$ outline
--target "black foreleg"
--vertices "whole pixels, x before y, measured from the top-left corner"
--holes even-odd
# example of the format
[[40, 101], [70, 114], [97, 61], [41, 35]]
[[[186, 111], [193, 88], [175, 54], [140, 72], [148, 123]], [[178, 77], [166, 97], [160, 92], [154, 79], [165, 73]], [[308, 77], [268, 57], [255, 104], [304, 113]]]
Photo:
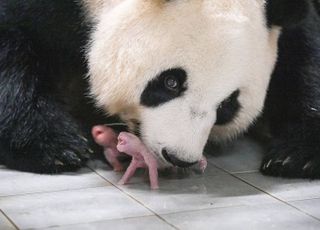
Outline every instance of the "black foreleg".
[[264, 159], [261, 168], [262, 173], [268, 175], [288, 177], [307, 178], [320, 178], [320, 51], [319, 53], [320, 42], [319, 38], [320, 34], [319, 26], [320, 22], [316, 12], [299, 27], [288, 30], [284, 30], [280, 42], [279, 60], [272, 79], [266, 105], [266, 115], [269, 119], [274, 139], [270, 146], [269, 152]]
[[0, 40], [0, 147], [0, 162], [11, 168], [26, 171], [45, 173], [54, 173], [67, 170], [73, 170], [78, 168], [83, 165], [83, 160], [86, 159], [87, 145], [85, 138], [81, 137], [80, 132], [76, 124], [68, 113], [64, 112], [62, 108], [50, 94], [50, 84], [46, 83], [46, 66], [37, 54], [36, 45], [20, 29], [11, 27], [9, 30], [1, 31]]

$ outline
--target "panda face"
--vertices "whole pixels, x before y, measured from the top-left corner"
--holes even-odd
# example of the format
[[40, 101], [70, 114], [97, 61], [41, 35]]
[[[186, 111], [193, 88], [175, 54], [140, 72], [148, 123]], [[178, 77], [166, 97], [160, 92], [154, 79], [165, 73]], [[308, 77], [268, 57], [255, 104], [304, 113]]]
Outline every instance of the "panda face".
[[213, 140], [222, 140], [230, 138], [246, 129], [260, 113], [262, 109], [270, 77], [275, 63], [277, 50], [278, 29], [271, 29], [267, 27], [263, 0], [244, 1], [240, 0], [186, 0], [164, 1], [122, 0], [111, 8], [100, 9], [88, 54], [91, 92], [98, 104], [112, 114], [118, 114], [130, 124], [139, 123], [141, 136], [146, 145], [153, 150], [164, 165], [174, 165], [185, 167], [197, 162], [202, 156], [203, 149], [209, 137]]

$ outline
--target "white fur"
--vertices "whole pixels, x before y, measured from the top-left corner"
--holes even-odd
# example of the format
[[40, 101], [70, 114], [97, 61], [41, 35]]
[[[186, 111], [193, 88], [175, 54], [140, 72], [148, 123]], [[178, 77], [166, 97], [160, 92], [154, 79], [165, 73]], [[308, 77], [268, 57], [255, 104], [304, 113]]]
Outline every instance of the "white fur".
[[[232, 137], [246, 129], [261, 112], [265, 99], [266, 91], [276, 58], [278, 30], [274, 29], [269, 31], [266, 26], [263, 0], [177, 0], [168, 2], [157, 0], [121, 0], [111, 7], [106, 6], [97, 14], [93, 14], [98, 24], [93, 34], [90, 48], [88, 54], [91, 91], [98, 104], [112, 114], [117, 113], [127, 120], [136, 119], [141, 122], [141, 132], [144, 142], [160, 156], [162, 147], [176, 150], [176, 156], [182, 160], [192, 162], [200, 160], [204, 146], [209, 136], [214, 140], [218, 140]], [[180, 67], [186, 70], [187, 74], [188, 89], [182, 97], [173, 100], [155, 108], [147, 108], [140, 105], [140, 96], [149, 81], [163, 71], [175, 67]], [[216, 119], [216, 110], [221, 101], [237, 89], [241, 91], [239, 99], [242, 107], [235, 120], [226, 126], [213, 126]], [[197, 118], [192, 118], [191, 112], [200, 114]]]
[[81, 1], [86, 11], [86, 13], [89, 19], [93, 21], [94, 21], [99, 18], [100, 14], [103, 10], [109, 9], [110, 10], [124, 0], [83, 0]]

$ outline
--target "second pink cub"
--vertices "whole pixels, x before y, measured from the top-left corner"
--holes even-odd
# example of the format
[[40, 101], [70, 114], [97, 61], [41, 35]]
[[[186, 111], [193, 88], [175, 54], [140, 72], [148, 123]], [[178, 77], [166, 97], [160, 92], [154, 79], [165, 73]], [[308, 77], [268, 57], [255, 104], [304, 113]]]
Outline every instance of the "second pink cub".
[[149, 170], [149, 174], [150, 184], [152, 189], [159, 189], [158, 182], [158, 169], [157, 162], [153, 155], [146, 147], [141, 141], [138, 137], [130, 133], [123, 132], [118, 135], [118, 141], [117, 149], [120, 151], [132, 156], [132, 160], [124, 175], [119, 183], [122, 184], [126, 184], [129, 180], [134, 174], [137, 168], [146, 168]]
[[101, 145], [104, 149], [104, 153], [107, 160], [113, 167], [115, 171], [121, 171], [124, 169], [120, 161], [119, 163], [118, 157], [123, 154], [121, 152], [125, 153], [133, 157], [130, 164], [121, 180], [120, 179], [119, 184], [126, 184], [134, 174], [137, 168], [147, 168], [149, 171], [150, 184], [152, 189], [158, 189], [158, 179], [157, 162], [153, 155], [146, 147], [141, 141], [138, 137], [130, 133], [123, 132], [118, 135], [110, 128], [104, 125], [97, 125], [92, 128], [92, 135], [97, 144]]

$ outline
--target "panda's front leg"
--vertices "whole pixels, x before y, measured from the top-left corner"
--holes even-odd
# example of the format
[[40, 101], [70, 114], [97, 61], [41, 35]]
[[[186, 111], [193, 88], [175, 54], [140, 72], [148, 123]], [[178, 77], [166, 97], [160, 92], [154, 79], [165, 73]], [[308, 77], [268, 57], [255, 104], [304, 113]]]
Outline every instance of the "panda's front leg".
[[[13, 108], [17, 114], [7, 115], [5, 123], [1, 123], [0, 132], [0, 144], [2, 149], [0, 153], [1, 162], [10, 168], [28, 172], [45, 173], [57, 173], [65, 171], [72, 171], [82, 167], [86, 159], [88, 159], [88, 144], [85, 138], [81, 134], [76, 122], [54, 102], [46, 98], [39, 98], [34, 98], [30, 101], [23, 102], [19, 101], [13, 102], [21, 108]], [[4, 112], [0, 120], [3, 121]]]
[[301, 123], [290, 124], [283, 130], [279, 136], [275, 137], [270, 146], [268, 153], [264, 158], [261, 167], [262, 174], [292, 178], [320, 178], [320, 120], [317, 121], [305, 121]]
[[320, 41], [316, 38], [320, 35], [320, 31], [316, 30], [312, 33], [307, 32], [305, 28], [312, 27], [313, 20], [304, 22], [309, 25], [301, 25], [301, 28], [296, 28], [284, 30], [279, 43], [279, 53], [278, 62], [274, 71], [270, 85], [265, 108], [265, 116], [268, 121], [273, 139], [269, 147], [269, 150], [263, 160], [261, 167], [261, 172], [266, 175], [278, 176], [294, 178], [320, 178], [320, 70], [320, 56], [315, 54], [316, 47], [320, 47]]
[[47, 60], [41, 59], [41, 55], [37, 55], [37, 44], [23, 31], [18, 28], [13, 28], [7, 31], [1, 31], [0, 42], [0, 157], [0, 162], [10, 168], [25, 171], [43, 173], [56, 173], [61, 171], [72, 170], [80, 168], [86, 158], [87, 150], [87, 142], [80, 134], [79, 128], [73, 119], [54, 98], [51, 92], [52, 83], [49, 79], [56, 79], [47, 75], [53, 74], [46, 67], [48, 64]]
[[[314, 95], [306, 100], [303, 95], [296, 91], [292, 91], [289, 93], [284, 91], [271, 100], [273, 107], [266, 107], [268, 120], [273, 138], [271, 142], [267, 153], [264, 158], [260, 169], [262, 173], [266, 175], [277, 176], [292, 178], [320, 178], [320, 99], [320, 95]], [[287, 94], [288, 97], [284, 96], [283, 94]], [[289, 95], [294, 92], [295, 95]], [[312, 91], [311, 87], [308, 92]]]
[[11, 105], [14, 111], [13, 114], [7, 114], [11, 111], [1, 111], [0, 142], [1, 149], [0, 154], [0, 162], [13, 169], [24, 171], [40, 173], [58, 173], [64, 171], [72, 171], [81, 167], [88, 156], [88, 144], [85, 138], [81, 136], [80, 131], [75, 121], [54, 102], [47, 98], [38, 97], [23, 101], [15, 99], [11, 99], [1, 106], [7, 110]]

